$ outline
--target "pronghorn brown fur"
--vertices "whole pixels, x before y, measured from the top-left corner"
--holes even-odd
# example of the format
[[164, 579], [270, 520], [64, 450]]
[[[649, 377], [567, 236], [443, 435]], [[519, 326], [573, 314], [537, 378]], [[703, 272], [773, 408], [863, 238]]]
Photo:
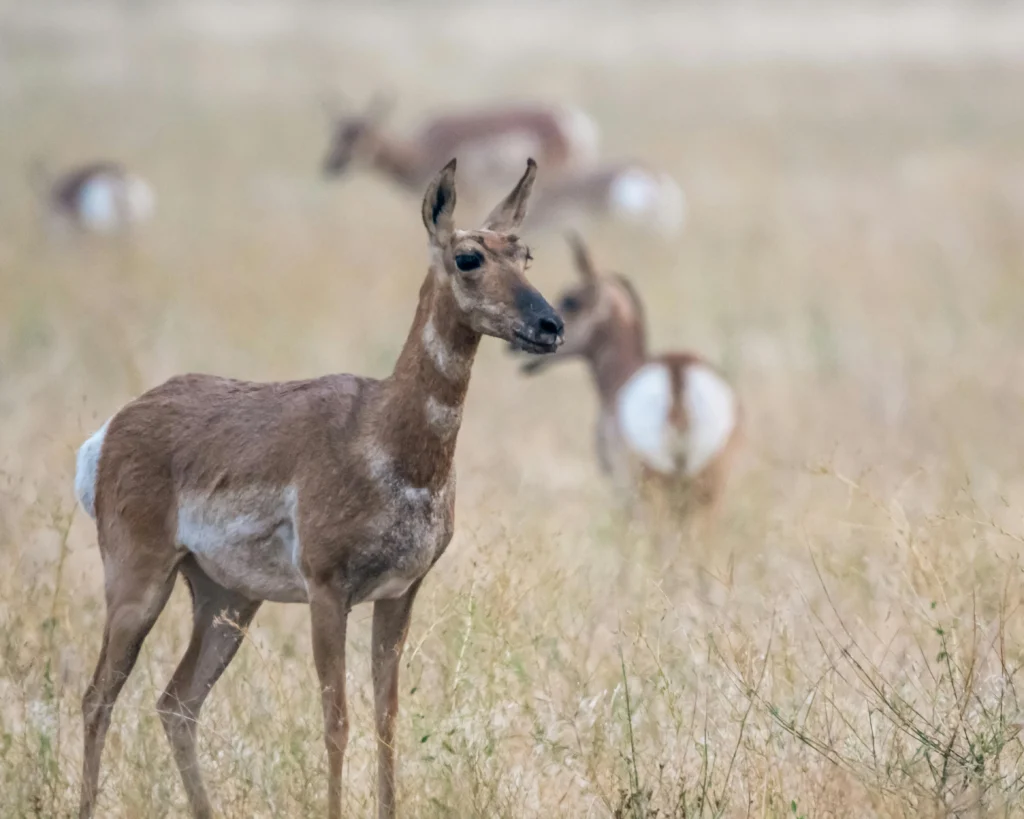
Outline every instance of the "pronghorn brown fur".
[[421, 213], [429, 236], [430, 262], [413, 323], [392, 375], [380, 381], [345, 374], [287, 383], [251, 383], [203, 375], [175, 377], [120, 409], [79, 451], [75, 492], [95, 519], [106, 582], [107, 619], [96, 673], [84, 696], [84, 760], [80, 815], [88, 818], [94, 810], [102, 750], [114, 703], [180, 572], [192, 591], [194, 624], [191, 641], [158, 706], [195, 817], [213, 815], [196, 759], [197, 716], [210, 690], [239, 648], [245, 629], [264, 600], [310, 604], [313, 652], [322, 694], [328, 764], [328, 816], [337, 819], [342, 811], [342, 767], [349, 729], [346, 705], [345, 637], [350, 608], [373, 600], [372, 666], [378, 745], [378, 815], [392, 818], [396, 812], [395, 743], [399, 662], [417, 589], [450, 541], [454, 524], [455, 478], [453, 458], [473, 361], [483, 334], [502, 338], [531, 353], [553, 352], [561, 342], [562, 320], [524, 277], [529, 251], [513, 232], [523, 219], [536, 172], [532, 159], [518, 184], [478, 231], [455, 230], [455, 160], [429, 185]]
[[386, 132], [384, 122], [390, 106], [382, 97], [376, 97], [363, 114], [337, 117], [323, 168], [327, 176], [336, 177], [354, 167], [368, 167], [418, 195], [436, 168], [449, 157], [457, 156], [460, 167], [460, 188], [478, 196], [494, 186], [503, 186], [516, 176], [528, 156], [536, 156], [545, 169], [545, 180], [554, 179], [567, 169], [590, 161], [596, 153], [597, 129], [588, 116], [576, 109], [539, 106], [514, 106], [445, 113], [426, 119], [415, 133], [403, 139]]
[[640, 298], [626, 277], [599, 273], [582, 241], [573, 233], [570, 241], [581, 282], [564, 293], [558, 305], [565, 321], [565, 343], [555, 356], [524, 364], [524, 371], [535, 372], [555, 361], [577, 356], [587, 361], [599, 395], [600, 405], [597, 445], [600, 464], [629, 495], [657, 494], [678, 513], [713, 504], [719, 499], [741, 427], [741, 407], [733, 389], [713, 366], [695, 354], [674, 352], [651, 356], [647, 347], [645, 320]]

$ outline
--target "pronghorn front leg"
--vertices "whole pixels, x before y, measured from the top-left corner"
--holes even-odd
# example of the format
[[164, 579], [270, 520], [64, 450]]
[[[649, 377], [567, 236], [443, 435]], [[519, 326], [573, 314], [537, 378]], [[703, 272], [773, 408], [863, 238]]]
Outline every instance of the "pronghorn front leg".
[[320, 683], [328, 761], [328, 819], [341, 819], [342, 773], [349, 728], [345, 690], [346, 672], [345, 652], [348, 600], [333, 583], [310, 583], [309, 591], [314, 659]]
[[418, 580], [400, 599], [377, 601], [374, 605], [372, 640], [372, 671], [375, 701], [376, 727], [378, 739], [378, 819], [393, 819], [396, 814], [396, 769], [395, 724], [398, 708], [398, 686], [400, 659], [408, 631], [413, 601], [420, 584]]

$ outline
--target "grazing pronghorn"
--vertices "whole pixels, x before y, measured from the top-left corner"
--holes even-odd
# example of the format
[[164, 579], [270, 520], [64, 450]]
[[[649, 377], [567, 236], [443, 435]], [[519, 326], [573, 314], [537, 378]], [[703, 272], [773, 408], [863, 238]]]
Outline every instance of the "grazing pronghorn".
[[569, 168], [591, 161], [596, 154], [598, 131], [591, 118], [578, 109], [535, 106], [499, 108], [449, 113], [430, 118], [410, 137], [403, 139], [385, 133], [383, 123], [391, 104], [377, 96], [363, 114], [343, 116], [336, 119], [328, 152], [322, 165], [326, 176], [335, 177], [356, 166], [369, 167], [418, 195], [436, 168], [450, 157], [457, 156], [460, 170], [460, 187], [477, 196], [495, 186], [503, 186], [516, 177], [526, 158], [534, 156], [544, 165], [546, 179], [553, 179]]
[[196, 721], [205, 698], [238, 649], [247, 626], [264, 600], [310, 604], [314, 658], [322, 693], [328, 763], [328, 817], [341, 816], [342, 768], [348, 733], [345, 644], [348, 613], [358, 603], [373, 601], [372, 666], [378, 746], [378, 815], [386, 818], [396, 814], [395, 745], [399, 662], [417, 589], [450, 541], [454, 523], [455, 478], [453, 456], [474, 357], [483, 334], [501, 338], [530, 353], [551, 353], [562, 343], [561, 318], [524, 277], [529, 251], [513, 232], [522, 221], [537, 169], [533, 161], [511, 193], [496, 207], [479, 231], [454, 228], [455, 160], [430, 183], [421, 209], [429, 238], [430, 262], [411, 329], [391, 376], [380, 381], [346, 374], [286, 383], [250, 383], [203, 375], [175, 377], [122, 408], [79, 449], [75, 485], [81, 504], [95, 517], [106, 580], [107, 616], [99, 662], [84, 698], [84, 762], [80, 814], [87, 818], [94, 810], [101, 755], [113, 705], [133, 666], [142, 643], [167, 600], [179, 571], [192, 591], [194, 624], [190, 644], [158, 704], [194, 816], [209, 817], [212, 812], [196, 760]]
[[664, 496], [675, 511], [689, 511], [695, 506], [712, 505], [720, 495], [730, 455], [737, 440], [741, 417], [737, 395], [721, 374], [697, 355], [673, 352], [651, 357], [647, 351], [644, 315], [639, 296], [625, 276], [599, 274], [581, 240], [574, 233], [569, 237], [582, 283], [564, 293], [558, 307], [565, 320], [565, 343], [554, 357], [524, 364], [524, 371], [535, 372], [548, 363], [573, 356], [586, 358], [594, 378], [601, 403], [596, 445], [601, 465], [631, 497], [651, 489]]
[[665, 235], [673, 234], [683, 226], [686, 214], [686, 201], [682, 190], [671, 176], [638, 163], [627, 162], [600, 165], [568, 173], [538, 191], [526, 225], [527, 229], [563, 227], [584, 218], [607, 217], [650, 227]]
[[93, 233], [118, 233], [150, 218], [155, 210], [155, 196], [152, 188], [146, 180], [117, 163], [106, 161], [88, 163], [69, 170], [50, 180], [39, 166], [34, 167], [34, 175], [50, 217], [56, 222]]

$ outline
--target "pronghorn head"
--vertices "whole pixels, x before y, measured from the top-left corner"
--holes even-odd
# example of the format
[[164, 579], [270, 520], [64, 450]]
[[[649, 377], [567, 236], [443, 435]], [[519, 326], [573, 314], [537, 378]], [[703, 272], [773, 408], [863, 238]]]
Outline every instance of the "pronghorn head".
[[610, 345], [622, 344], [626, 338], [641, 350], [645, 349], [645, 325], [642, 305], [634, 288], [624, 276], [613, 274], [603, 275], [599, 273], [582, 239], [574, 233], [567, 236], [581, 282], [562, 293], [558, 303], [560, 312], [565, 319], [565, 342], [556, 355], [548, 359], [525, 362], [523, 372], [531, 373], [539, 371], [544, 365], [554, 360], [578, 356], [594, 360]]
[[339, 176], [354, 165], [371, 165], [382, 145], [381, 126], [395, 103], [392, 98], [378, 94], [373, 97], [365, 111], [358, 114], [348, 114], [332, 117], [333, 121], [331, 141], [323, 163], [323, 172], [325, 176], [332, 177]]
[[532, 353], [553, 353], [562, 342], [563, 322], [554, 309], [528, 281], [525, 274], [531, 256], [528, 248], [514, 233], [524, 219], [537, 168], [533, 159], [528, 160], [525, 173], [508, 196], [497, 205], [478, 230], [467, 231], [455, 229], [453, 218], [456, 201], [455, 178], [456, 162], [453, 158], [428, 187], [423, 203], [422, 216], [429, 236], [433, 268], [443, 287], [449, 288], [459, 321], [474, 331], [509, 341], [515, 348]]

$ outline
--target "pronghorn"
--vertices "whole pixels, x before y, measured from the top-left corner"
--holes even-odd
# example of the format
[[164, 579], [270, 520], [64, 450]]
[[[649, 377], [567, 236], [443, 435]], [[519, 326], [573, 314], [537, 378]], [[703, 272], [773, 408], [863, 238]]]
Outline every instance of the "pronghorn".
[[456, 162], [452, 159], [428, 186], [421, 210], [429, 239], [430, 262], [411, 329], [391, 376], [381, 380], [345, 375], [282, 383], [250, 383], [203, 375], [177, 376], [123, 407], [79, 449], [75, 485], [80, 504], [95, 518], [106, 579], [107, 616], [99, 662], [83, 700], [84, 761], [80, 816], [93, 814], [101, 755], [112, 709], [145, 638], [167, 600], [179, 572], [192, 590], [194, 622], [191, 643], [159, 702], [160, 714], [195, 817], [210, 817], [211, 807], [197, 764], [196, 721], [207, 694], [238, 649], [245, 629], [264, 600], [309, 603], [314, 659], [321, 686], [328, 764], [328, 817], [341, 817], [342, 768], [349, 728], [346, 704], [345, 638], [348, 613], [356, 604], [373, 601], [372, 666], [378, 745], [378, 816], [392, 818], [396, 814], [395, 741], [399, 663], [414, 599], [424, 576], [445, 550], [453, 533], [455, 489], [453, 457], [473, 361], [483, 334], [501, 338], [530, 353], [552, 353], [562, 341], [563, 321], [524, 276], [530, 253], [514, 232], [522, 221], [537, 170], [533, 159], [513, 191], [494, 209], [479, 231], [454, 229]]
[[448, 113], [428, 118], [412, 136], [403, 139], [387, 134], [382, 126], [391, 104], [377, 96], [363, 114], [343, 116], [336, 119], [328, 152], [323, 162], [323, 174], [333, 178], [356, 166], [369, 167], [418, 195], [436, 168], [449, 157], [456, 156], [460, 166], [460, 188], [477, 196], [495, 186], [503, 186], [516, 177], [526, 158], [534, 155], [544, 165], [546, 179], [553, 179], [571, 167], [590, 162], [596, 155], [598, 131], [591, 118], [578, 109], [536, 106], [517, 106]]
[[666, 236], [682, 228], [686, 215], [686, 201], [682, 190], [671, 176], [639, 163], [624, 162], [606, 164], [574, 171], [539, 189], [526, 224], [526, 229], [564, 227], [587, 217], [608, 217], [653, 228]]
[[143, 178], [115, 162], [97, 161], [68, 170], [52, 180], [47, 180], [45, 172], [37, 166], [34, 172], [50, 218], [61, 224], [94, 233], [116, 233], [125, 231], [133, 225], [149, 219], [155, 210], [155, 196], [151, 185]]
[[737, 441], [741, 418], [740, 404], [732, 387], [713, 366], [694, 354], [674, 352], [651, 357], [647, 350], [645, 322], [641, 302], [631, 283], [624, 276], [599, 274], [579, 236], [569, 235], [581, 283], [562, 294], [558, 309], [565, 319], [565, 343], [555, 356], [523, 364], [525, 372], [536, 372], [549, 363], [574, 356], [584, 357], [590, 367], [601, 402], [596, 445], [601, 466], [631, 498], [653, 491], [664, 496], [677, 511], [688, 511], [697, 506], [713, 505], [721, 493], [730, 455]]

